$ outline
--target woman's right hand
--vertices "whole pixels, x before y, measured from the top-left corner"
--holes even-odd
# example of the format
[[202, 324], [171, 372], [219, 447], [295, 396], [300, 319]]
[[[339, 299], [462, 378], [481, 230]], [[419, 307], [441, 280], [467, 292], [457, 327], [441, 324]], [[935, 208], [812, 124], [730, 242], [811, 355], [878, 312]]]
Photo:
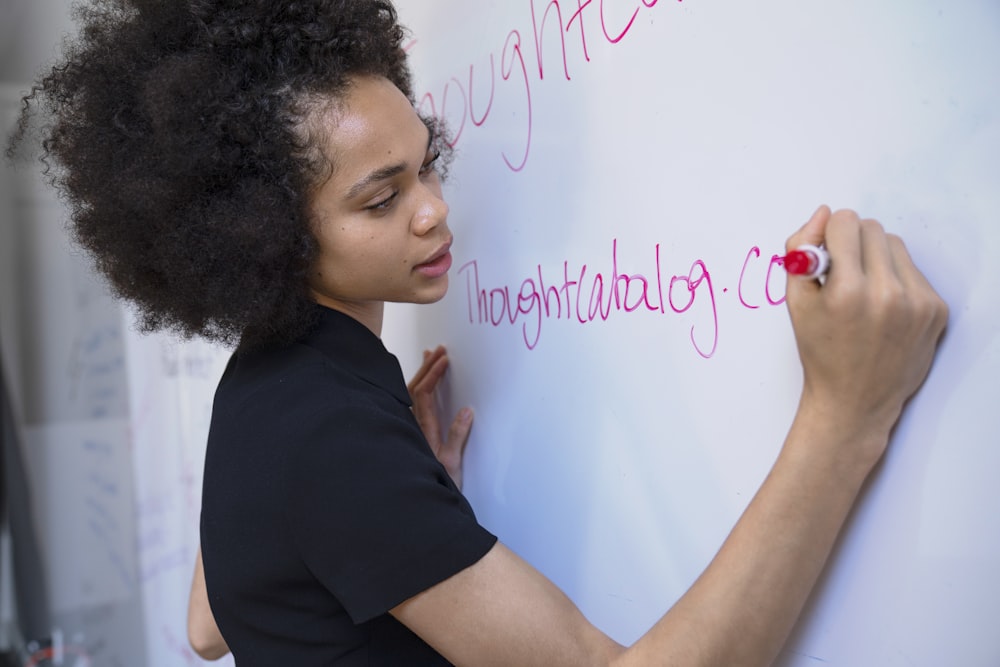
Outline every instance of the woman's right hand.
[[948, 307], [913, 263], [900, 237], [886, 233], [878, 221], [861, 219], [851, 210], [842, 210], [832, 214], [824, 205], [786, 243], [789, 250], [803, 244], [825, 244], [832, 260], [825, 282], [788, 275], [787, 303], [804, 372], [804, 384], [800, 410], [847, 434], [880, 434], [881, 438], [859, 438], [859, 442], [872, 443], [862, 452], [845, 452], [871, 467], [884, 451], [889, 431], [898, 419], [905, 402], [913, 395], [927, 375], [948, 316]]

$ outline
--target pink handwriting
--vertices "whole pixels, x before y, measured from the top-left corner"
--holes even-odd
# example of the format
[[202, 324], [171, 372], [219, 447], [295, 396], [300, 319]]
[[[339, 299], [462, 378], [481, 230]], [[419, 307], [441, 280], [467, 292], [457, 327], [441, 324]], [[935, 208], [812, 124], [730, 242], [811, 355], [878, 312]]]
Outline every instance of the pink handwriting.
[[[494, 114], [503, 120], [515, 116], [523, 125], [522, 136], [501, 150], [501, 157], [509, 169], [516, 172], [521, 171], [528, 162], [532, 147], [533, 113], [532, 84], [545, 80], [544, 40], [558, 39], [562, 74], [568, 82], [571, 78], [571, 65], [575, 55], [586, 63], [592, 61], [587, 40], [589, 26], [599, 23], [601, 36], [610, 44], [619, 44], [632, 30], [641, 11], [653, 9], [660, 0], [632, 0], [629, 9], [609, 9], [605, 0], [548, 1], [528, 0], [531, 26], [530, 34], [516, 29], [508, 30], [501, 48], [488, 54], [488, 67], [484, 58], [468, 66], [468, 77], [456, 74], [447, 78], [440, 92], [425, 92], [419, 99], [418, 110], [447, 120], [451, 127], [450, 145], [457, 146], [469, 120], [475, 128], [483, 127]], [[406, 45], [407, 52], [415, 48], [416, 41]], [[579, 49], [573, 49], [573, 40], [579, 40]]]
[[[522, 279], [517, 286], [487, 284], [479, 260], [473, 259], [459, 267], [458, 273], [465, 276], [468, 321], [471, 325], [508, 326], [518, 329], [526, 347], [531, 351], [539, 345], [545, 322], [564, 319], [582, 325], [635, 313], [686, 315], [692, 320], [688, 335], [696, 352], [703, 358], [711, 358], [717, 350], [720, 334], [718, 298], [729, 293], [728, 287], [718, 292], [706, 262], [696, 258], [687, 270], [667, 276], [663, 269], [660, 244], [655, 244], [648, 256], [647, 272], [627, 272], [619, 264], [618, 239], [612, 239], [610, 270], [596, 270], [585, 263], [577, 265], [566, 259], [556, 271], [538, 264], [533, 274]], [[771, 306], [784, 304], [784, 295], [774, 296], [781, 290], [774, 285], [775, 274], [783, 277], [784, 271], [774, 272], [773, 268], [782, 266], [781, 255], [773, 254], [764, 268], [759, 247], [754, 246], [747, 253], [738, 277], [736, 294], [741, 307], [748, 309], [759, 309], [761, 300]]]
[[[783, 265], [782, 255], [774, 254], [771, 258], [768, 265], [764, 282], [764, 296], [768, 303], [773, 306], [783, 305], [785, 299], [784, 295], [777, 298], [772, 297], [771, 288], [774, 267]], [[759, 304], [754, 304], [748, 303], [744, 296], [743, 287], [744, 279], [752, 258], [760, 258], [760, 251], [757, 246], [753, 246], [747, 253], [739, 278], [738, 289], [738, 297], [741, 304], [745, 307], [751, 309], [756, 309], [760, 307]]]

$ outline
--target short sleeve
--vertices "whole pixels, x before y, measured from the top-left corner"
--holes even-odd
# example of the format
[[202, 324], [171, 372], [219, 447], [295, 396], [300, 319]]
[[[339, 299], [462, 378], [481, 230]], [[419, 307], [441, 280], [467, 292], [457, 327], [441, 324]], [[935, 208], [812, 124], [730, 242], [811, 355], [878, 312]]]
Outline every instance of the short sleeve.
[[387, 410], [375, 403], [336, 408], [318, 417], [291, 454], [286, 472], [288, 520], [294, 540], [309, 570], [341, 603], [355, 624], [371, 619], [477, 562], [496, 543], [496, 538], [478, 524], [471, 507], [434, 456], [407, 407]]

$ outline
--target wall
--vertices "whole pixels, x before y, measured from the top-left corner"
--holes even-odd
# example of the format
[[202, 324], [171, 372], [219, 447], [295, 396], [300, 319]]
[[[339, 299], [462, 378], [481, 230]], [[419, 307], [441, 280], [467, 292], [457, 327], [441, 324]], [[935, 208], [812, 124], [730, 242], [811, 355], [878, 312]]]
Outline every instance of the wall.
[[450, 295], [436, 307], [392, 309], [386, 338], [412, 373], [421, 347], [447, 343], [453, 359], [447, 407], [471, 404], [478, 414], [468, 452], [465, 488], [482, 522], [563, 588], [594, 622], [620, 641], [632, 642], [682, 594], [710, 559], [766, 474], [792, 417], [802, 380], [782, 298], [784, 278], [769, 260], [819, 203], [854, 208], [904, 236], [915, 259], [951, 305], [950, 329], [932, 373], [895, 432], [891, 449], [868, 485], [802, 621], [779, 661], [783, 666], [992, 665], [1000, 663], [997, 498], [992, 477], [998, 465], [1000, 338], [996, 309], [1000, 156], [1000, 6], [992, 2], [736, 2], [732, 1], [478, 2], [401, 2], [422, 109], [448, 118], [458, 155], [447, 189], [456, 241]]

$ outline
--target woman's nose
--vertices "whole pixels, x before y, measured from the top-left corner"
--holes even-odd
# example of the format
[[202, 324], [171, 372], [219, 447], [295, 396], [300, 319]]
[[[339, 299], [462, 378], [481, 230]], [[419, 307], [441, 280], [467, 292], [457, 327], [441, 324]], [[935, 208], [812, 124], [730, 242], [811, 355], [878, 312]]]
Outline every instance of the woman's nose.
[[450, 209], [442, 196], [439, 188], [425, 187], [422, 200], [414, 217], [414, 234], [423, 235], [429, 232], [439, 225], [445, 223]]

